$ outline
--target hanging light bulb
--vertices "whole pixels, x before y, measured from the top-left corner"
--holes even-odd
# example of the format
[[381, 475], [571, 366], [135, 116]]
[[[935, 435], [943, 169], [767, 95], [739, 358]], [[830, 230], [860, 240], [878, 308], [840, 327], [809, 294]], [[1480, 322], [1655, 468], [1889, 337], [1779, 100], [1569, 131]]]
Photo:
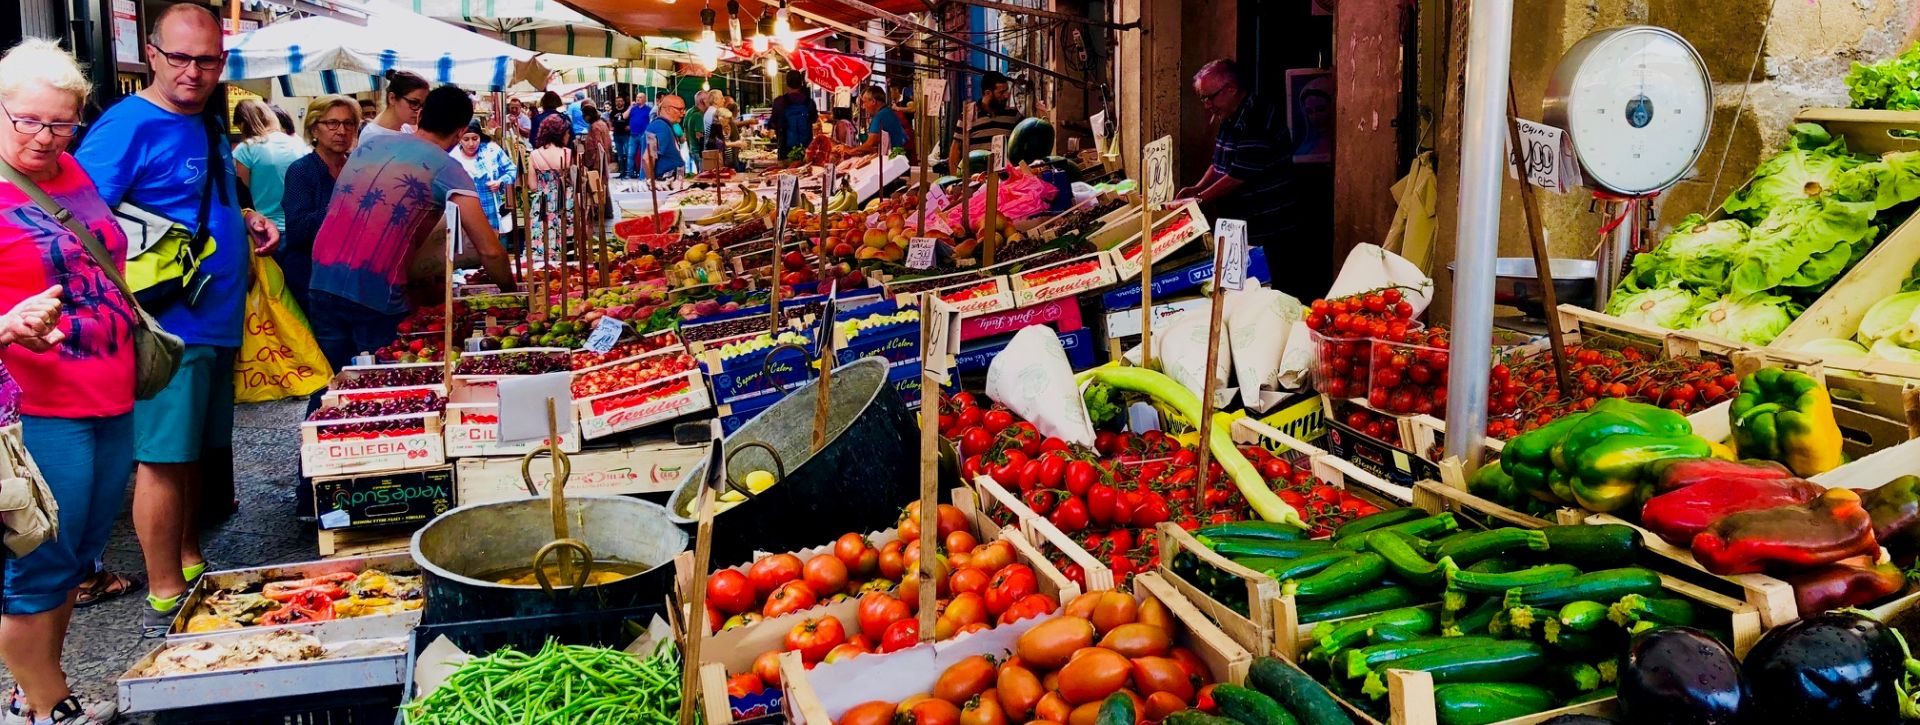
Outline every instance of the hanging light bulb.
[[743, 42], [743, 38], [740, 19], [741, 15], [741, 8], [738, 0], [728, 0], [727, 6], [729, 14], [729, 27], [730, 33], [729, 48], [738, 48]]
[[720, 50], [713, 26], [716, 19], [716, 12], [710, 6], [703, 9], [700, 14], [703, 28], [695, 45], [694, 52], [696, 61], [710, 71], [717, 68]]
[[772, 42], [773, 28], [773, 14], [763, 12], [756, 26], [755, 33], [751, 40], [753, 50], [755, 54], [763, 54], [767, 52]]
[[796, 38], [789, 19], [789, 13], [785, 0], [781, 4], [775, 14], [774, 27], [775, 40], [783, 50], [791, 52], [796, 44]]
[[703, 92], [711, 90], [710, 80], [703, 79], [701, 89]]
[[765, 68], [766, 76], [770, 81], [778, 76], [778, 61], [776, 56], [768, 55], [765, 60]]

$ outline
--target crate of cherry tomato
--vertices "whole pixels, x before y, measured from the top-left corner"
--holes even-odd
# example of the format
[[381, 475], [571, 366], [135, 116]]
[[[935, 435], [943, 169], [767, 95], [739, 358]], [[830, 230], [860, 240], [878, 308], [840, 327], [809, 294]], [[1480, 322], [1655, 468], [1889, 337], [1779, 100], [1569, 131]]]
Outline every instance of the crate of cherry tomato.
[[315, 410], [301, 425], [301, 460], [303, 476], [312, 477], [437, 467], [446, 463], [442, 424], [446, 399], [433, 390], [412, 389], [387, 392], [384, 396], [338, 401]]
[[[1210, 229], [1208, 221], [1196, 203], [1185, 203], [1171, 210], [1159, 213], [1154, 220], [1152, 240], [1153, 259], [1156, 265], [1164, 263], [1176, 251], [1187, 244], [1202, 238]], [[1129, 231], [1130, 235], [1107, 250], [1118, 280], [1132, 279], [1140, 274], [1142, 266], [1140, 257], [1143, 246], [1140, 239], [1139, 226], [1137, 219]]]
[[1156, 722], [1175, 712], [1203, 705], [1211, 684], [1244, 681], [1252, 656], [1214, 627], [1155, 574], [1139, 577], [1131, 590], [1090, 592], [1067, 602], [1057, 614], [1018, 621], [950, 642], [924, 645], [886, 655], [855, 658], [808, 669], [800, 658], [788, 656], [781, 662], [783, 674], [791, 683], [786, 711], [791, 721], [808, 725], [882, 725], [895, 722], [1026, 722], [1093, 723], [1105, 699], [1117, 694], [1129, 696], [1134, 722]]
[[[921, 641], [917, 612], [921, 536], [916, 502], [903, 511], [894, 528], [869, 534], [847, 533], [827, 545], [799, 552], [761, 556], [752, 562], [717, 570], [707, 578], [708, 639], [703, 642], [702, 681], [724, 681], [731, 700], [743, 704], [760, 698], [765, 690], [782, 686], [777, 659], [790, 651], [810, 666], [911, 647]], [[968, 491], [954, 491], [956, 504], [941, 504], [935, 516], [942, 563], [937, 581], [939, 612], [934, 639], [944, 641], [1006, 623], [1054, 612], [1061, 601], [1077, 596], [1081, 589], [1043, 559], [1020, 531], [1009, 527], [994, 537], [982, 537], [983, 521]], [[686, 570], [692, 558], [684, 554], [676, 562], [681, 590], [692, 585]]]

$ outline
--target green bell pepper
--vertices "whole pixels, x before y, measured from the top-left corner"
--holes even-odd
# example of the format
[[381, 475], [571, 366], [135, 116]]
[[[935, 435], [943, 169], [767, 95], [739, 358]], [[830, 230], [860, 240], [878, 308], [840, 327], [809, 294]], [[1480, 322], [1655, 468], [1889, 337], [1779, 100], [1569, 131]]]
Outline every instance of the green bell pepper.
[[1599, 400], [1588, 412], [1588, 416], [1577, 425], [1568, 430], [1550, 451], [1553, 466], [1569, 476], [1577, 475], [1574, 467], [1585, 450], [1606, 439], [1620, 435], [1674, 436], [1692, 433], [1691, 425], [1685, 417], [1674, 411], [1651, 405], [1613, 398]]
[[1730, 412], [1735, 446], [1741, 457], [1773, 460], [1784, 464], [1799, 476], [1812, 476], [1837, 467], [1842, 463], [1842, 440], [1828, 392], [1819, 381], [1804, 373], [1776, 368], [1761, 368], [1740, 381], [1739, 392], [1732, 402]]
[[1562, 417], [1534, 430], [1515, 437], [1508, 442], [1502, 451], [1503, 469], [1513, 480], [1517, 491], [1551, 503], [1565, 503], [1567, 499], [1557, 497], [1549, 487], [1548, 472], [1554, 468], [1550, 456], [1552, 448], [1565, 436], [1566, 432], [1587, 418], [1588, 414], [1583, 412]]
[[1650, 486], [1665, 464], [1675, 460], [1705, 458], [1712, 454], [1708, 441], [1690, 434], [1660, 436], [1624, 434], [1606, 438], [1584, 448], [1576, 462], [1577, 474], [1570, 485], [1575, 499], [1585, 509], [1600, 513], [1611, 513], [1631, 508], [1640, 500], [1641, 488]]
[[1517, 505], [1525, 495], [1517, 490], [1513, 477], [1505, 471], [1504, 464], [1500, 461], [1493, 461], [1481, 467], [1468, 479], [1468, 493], [1508, 506]]

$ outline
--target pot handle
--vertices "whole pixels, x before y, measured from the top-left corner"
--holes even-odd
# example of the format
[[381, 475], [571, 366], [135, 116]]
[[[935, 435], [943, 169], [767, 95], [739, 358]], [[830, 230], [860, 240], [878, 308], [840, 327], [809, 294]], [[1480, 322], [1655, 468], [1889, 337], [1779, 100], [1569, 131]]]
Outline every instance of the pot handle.
[[[733, 450], [726, 455], [725, 459], [730, 471], [733, 458], [747, 448], [761, 448], [773, 459], [776, 468], [775, 479], [776, 484], [785, 479], [786, 473], [783, 460], [779, 453], [770, 445], [761, 441], [746, 441], [735, 446]], [[747, 486], [729, 476], [726, 482], [728, 487], [744, 495], [749, 500], [757, 500], [757, 495]]]
[[579, 556], [579, 562], [575, 567], [575, 573], [570, 582], [562, 582], [568, 589], [576, 591], [585, 589], [594, 561], [593, 554], [584, 542], [569, 537], [550, 542], [537, 551], [533, 561], [533, 575], [544, 593], [551, 597], [555, 594], [555, 590], [547, 575], [543, 565], [550, 553], [557, 557], [558, 568], [564, 577], [566, 573], [567, 563], [566, 557], [571, 554]]
[[807, 352], [805, 347], [797, 343], [788, 342], [779, 344], [768, 350], [763, 360], [761, 373], [771, 386], [777, 389], [779, 385], [772, 380], [771, 364], [775, 355], [785, 349], [795, 349], [800, 351], [805, 359]]
[[521, 457], [521, 473], [527, 490], [530, 496], [536, 497], [540, 496], [531, 476], [531, 466], [536, 457], [544, 453], [552, 453], [556, 459], [557, 468], [555, 481], [561, 481], [569, 477], [571, 468], [568, 456], [556, 448], [545, 446], [531, 450]]

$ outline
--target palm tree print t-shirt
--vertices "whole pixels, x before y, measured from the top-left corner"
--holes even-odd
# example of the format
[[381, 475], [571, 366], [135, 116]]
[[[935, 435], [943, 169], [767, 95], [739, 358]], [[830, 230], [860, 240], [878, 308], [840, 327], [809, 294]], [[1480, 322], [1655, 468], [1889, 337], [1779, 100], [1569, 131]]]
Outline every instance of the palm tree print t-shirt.
[[460, 164], [441, 148], [414, 135], [395, 134], [364, 140], [352, 153], [339, 176], [323, 222], [314, 241], [311, 289], [336, 295], [383, 314], [401, 314], [410, 309], [404, 295], [407, 261], [441, 220], [448, 197], [459, 192], [477, 197], [475, 184]]

